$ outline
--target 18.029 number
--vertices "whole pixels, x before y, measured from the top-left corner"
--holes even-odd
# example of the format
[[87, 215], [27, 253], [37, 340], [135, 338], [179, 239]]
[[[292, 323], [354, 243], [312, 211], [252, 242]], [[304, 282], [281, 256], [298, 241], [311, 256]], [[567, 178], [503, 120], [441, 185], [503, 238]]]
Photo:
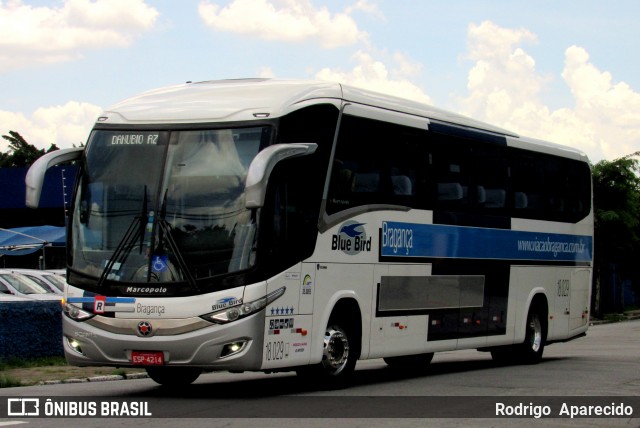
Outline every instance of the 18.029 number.
[[266, 345], [265, 356], [267, 361], [280, 360], [284, 359], [286, 355], [285, 354], [285, 345], [284, 341], [275, 341], [273, 342], [268, 342]]

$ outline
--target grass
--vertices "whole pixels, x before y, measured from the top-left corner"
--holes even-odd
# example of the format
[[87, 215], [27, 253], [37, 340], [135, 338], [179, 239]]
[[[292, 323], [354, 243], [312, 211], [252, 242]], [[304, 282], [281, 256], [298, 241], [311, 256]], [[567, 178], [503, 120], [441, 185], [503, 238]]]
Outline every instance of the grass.
[[103, 367], [81, 367], [69, 366], [63, 357], [47, 357], [26, 360], [20, 359], [0, 360], [0, 388], [35, 385], [47, 381], [52, 381], [72, 379], [85, 379], [97, 376], [116, 375], [126, 378], [128, 374], [145, 371], [142, 369]]
[[626, 320], [626, 316], [623, 314], [611, 313], [613, 314], [606, 314], [604, 318], [606, 321], [611, 322], [619, 322], [625, 320]]
[[125, 378], [127, 377], [127, 373], [131, 373], [125, 369], [121, 368], [116, 368], [118, 369], [113, 370], [112, 375], [123, 376], [121, 377]]
[[8, 360], [4, 360], [0, 359], [0, 372], [12, 369], [21, 368], [41, 367], [56, 366], [66, 365], [66, 360], [62, 357], [39, 357], [41, 358], [27, 359], [23, 359], [13, 358]]
[[22, 384], [20, 380], [16, 379], [10, 375], [4, 374], [5, 373], [0, 373], [0, 388], [6, 388], [13, 387], [22, 386]]

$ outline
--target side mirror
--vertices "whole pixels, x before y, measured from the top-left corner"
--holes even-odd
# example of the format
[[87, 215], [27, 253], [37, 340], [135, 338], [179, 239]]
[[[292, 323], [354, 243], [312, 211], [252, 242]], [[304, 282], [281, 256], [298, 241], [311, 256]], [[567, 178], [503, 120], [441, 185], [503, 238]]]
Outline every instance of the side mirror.
[[34, 208], [38, 208], [45, 175], [47, 170], [51, 167], [62, 163], [80, 159], [85, 147], [79, 147], [77, 148], [63, 149], [51, 152], [44, 155], [37, 159], [29, 169], [27, 173], [25, 181], [26, 185], [26, 198], [25, 202], [27, 207]]
[[285, 159], [313, 154], [317, 148], [317, 144], [313, 143], [294, 143], [292, 144], [278, 144], [270, 146], [258, 153], [249, 166], [245, 189], [245, 207], [250, 209], [253, 208], [259, 208], [264, 205], [268, 179], [273, 169], [278, 162]]

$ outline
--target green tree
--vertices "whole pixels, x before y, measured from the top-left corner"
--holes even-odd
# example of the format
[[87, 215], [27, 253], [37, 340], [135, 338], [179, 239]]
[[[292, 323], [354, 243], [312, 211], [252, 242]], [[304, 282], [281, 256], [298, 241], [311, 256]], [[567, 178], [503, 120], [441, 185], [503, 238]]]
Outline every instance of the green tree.
[[9, 152], [5, 153], [0, 153], [0, 167], [25, 167], [30, 166], [33, 162], [46, 153], [48, 153], [59, 149], [55, 144], [51, 144], [50, 148], [46, 151], [43, 149], [38, 149], [34, 146], [30, 144], [17, 132], [13, 131], [9, 131], [8, 135], [4, 135], [1, 137], [9, 142]]
[[[621, 278], [624, 273], [619, 270], [624, 269], [633, 272], [640, 249], [640, 161], [635, 158], [640, 152], [637, 152], [612, 161], [602, 161], [593, 166], [593, 182], [595, 225], [594, 238], [595, 242], [594, 309], [597, 315], [601, 315], [603, 311], [623, 309], [619, 307], [611, 307], [609, 300], [614, 286], [622, 294], [621, 284], [611, 284], [612, 278]], [[623, 299], [618, 299], [618, 304], [622, 304]], [[618, 269], [617, 273], [611, 269]]]

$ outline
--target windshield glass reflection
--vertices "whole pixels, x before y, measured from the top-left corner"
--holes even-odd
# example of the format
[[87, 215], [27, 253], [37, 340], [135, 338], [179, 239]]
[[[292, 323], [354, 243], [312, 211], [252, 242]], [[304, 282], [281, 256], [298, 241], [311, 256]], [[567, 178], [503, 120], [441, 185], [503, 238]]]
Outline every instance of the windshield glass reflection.
[[262, 146], [268, 143], [271, 129], [266, 127], [231, 129], [174, 131], [168, 132], [94, 131], [90, 140], [74, 207], [71, 267], [77, 272], [111, 281], [139, 282], [160, 281], [185, 281], [233, 272], [248, 268], [253, 264], [252, 250], [256, 233], [256, 226], [251, 212], [244, 207], [244, 188], [249, 165]]

